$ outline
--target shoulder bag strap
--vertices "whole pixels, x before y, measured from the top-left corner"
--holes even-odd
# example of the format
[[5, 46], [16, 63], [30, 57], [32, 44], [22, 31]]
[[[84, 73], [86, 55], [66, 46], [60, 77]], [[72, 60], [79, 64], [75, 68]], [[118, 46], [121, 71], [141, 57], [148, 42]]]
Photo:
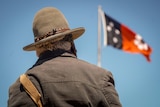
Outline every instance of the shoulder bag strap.
[[25, 90], [30, 96], [35, 103], [36, 103], [38, 107], [42, 107], [42, 103], [40, 99], [41, 95], [40, 94], [36, 88], [33, 84], [29, 79], [27, 76], [28, 75], [22, 74], [20, 77], [20, 81], [23, 86]]

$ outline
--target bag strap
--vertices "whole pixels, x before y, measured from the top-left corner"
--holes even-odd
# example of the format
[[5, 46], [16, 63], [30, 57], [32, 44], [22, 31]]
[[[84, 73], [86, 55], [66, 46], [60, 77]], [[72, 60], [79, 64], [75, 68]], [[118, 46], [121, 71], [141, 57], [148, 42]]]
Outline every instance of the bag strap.
[[30, 96], [35, 103], [36, 103], [38, 107], [42, 107], [42, 103], [40, 99], [41, 95], [40, 94], [36, 88], [33, 84], [29, 79], [27, 76], [28, 75], [22, 74], [20, 77], [20, 81], [23, 86], [25, 90]]

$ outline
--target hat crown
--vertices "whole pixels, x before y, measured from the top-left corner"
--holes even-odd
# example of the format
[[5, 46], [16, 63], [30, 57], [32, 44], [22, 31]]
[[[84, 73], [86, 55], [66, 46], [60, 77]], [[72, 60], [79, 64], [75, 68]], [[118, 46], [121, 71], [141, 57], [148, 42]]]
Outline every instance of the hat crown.
[[34, 18], [33, 25], [33, 29], [34, 37], [37, 38], [35, 37], [40, 37], [45, 35], [49, 33], [50, 32], [51, 32], [56, 29], [69, 29], [69, 26], [67, 21], [63, 14], [57, 9], [52, 7], [48, 7], [44, 8], [37, 12], [37, 13]]

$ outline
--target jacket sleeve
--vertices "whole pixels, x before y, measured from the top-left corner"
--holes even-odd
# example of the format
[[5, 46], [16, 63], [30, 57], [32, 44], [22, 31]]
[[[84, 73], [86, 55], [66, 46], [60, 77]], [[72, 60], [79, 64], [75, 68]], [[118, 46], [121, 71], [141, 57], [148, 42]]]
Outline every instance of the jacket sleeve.
[[102, 87], [102, 92], [104, 95], [108, 104], [111, 106], [109, 107], [122, 107], [121, 103], [120, 102], [118, 94], [115, 88], [114, 80], [112, 75], [109, 71], [109, 75], [107, 74], [104, 79], [104, 83]]
[[27, 94], [23, 88], [23, 87], [19, 81], [19, 78], [9, 89], [9, 96], [8, 103], [8, 107], [36, 107], [36, 105], [32, 100], [28, 94]]

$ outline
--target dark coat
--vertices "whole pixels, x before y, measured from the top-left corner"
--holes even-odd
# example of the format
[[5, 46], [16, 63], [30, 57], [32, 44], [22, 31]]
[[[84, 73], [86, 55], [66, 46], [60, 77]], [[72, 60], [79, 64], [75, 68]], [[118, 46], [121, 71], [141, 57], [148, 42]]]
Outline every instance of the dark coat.
[[[47, 107], [121, 107], [121, 106], [118, 95], [115, 89], [114, 85], [114, 81], [111, 73], [101, 68], [78, 59], [72, 54], [68, 53], [64, 53], [54, 54], [50, 52], [43, 54], [32, 68], [27, 71], [26, 73], [42, 95], [42, 101], [44, 106]], [[18, 79], [10, 88], [9, 90], [9, 94], [8, 107], [36, 107], [36, 106], [32, 100], [23, 89]]]

